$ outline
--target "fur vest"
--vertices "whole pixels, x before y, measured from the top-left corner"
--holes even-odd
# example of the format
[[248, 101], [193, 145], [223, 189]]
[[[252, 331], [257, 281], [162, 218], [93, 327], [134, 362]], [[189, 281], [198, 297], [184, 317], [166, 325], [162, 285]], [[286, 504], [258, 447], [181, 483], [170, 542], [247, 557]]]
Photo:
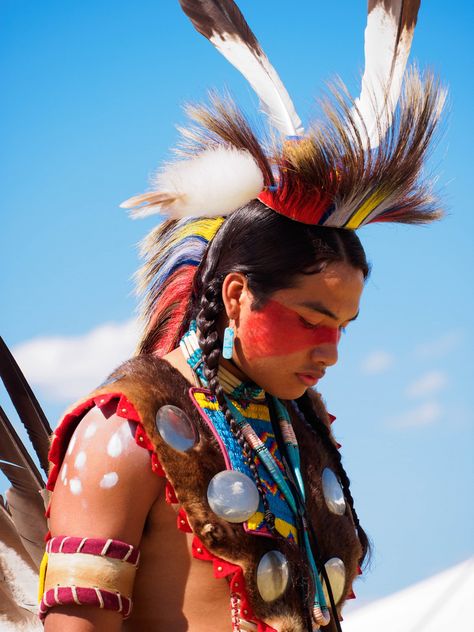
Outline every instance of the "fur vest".
[[[52, 489], [70, 437], [81, 418], [92, 406], [117, 399], [117, 413], [138, 423], [136, 441], [150, 451], [152, 467], [157, 474], [166, 477], [173, 502], [179, 502], [182, 530], [192, 531], [195, 537], [193, 556], [214, 563], [215, 575], [229, 579], [233, 608], [239, 611], [241, 617], [258, 624], [258, 631], [303, 632], [307, 629], [301, 601], [301, 590], [314, 591], [304, 556], [296, 543], [283, 537], [266, 537], [246, 531], [241, 524], [228, 522], [212, 512], [207, 500], [207, 488], [212, 478], [226, 467], [222, 445], [211, 428], [212, 423], [196, 406], [190, 394], [190, 385], [182, 375], [165, 361], [151, 356], [138, 356], [119, 367], [104, 384], [71, 410], [55, 432], [50, 456], [52, 467], [48, 487]], [[317, 535], [320, 558], [325, 561], [335, 557], [343, 560], [346, 572], [343, 595], [338, 604], [338, 617], [344, 601], [352, 594], [352, 583], [357, 575], [361, 548], [349, 510], [343, 515], [332, 514], [325, 503], [321, 480], [324, 467], [337, 471], [336, 464], [318, 436], [301, 417], [293, 414], [292, 421], [300, 449], [301, 465], [307, 496], [307, 515]], [[184, 452], [177, 451], [164, 441], [154, 426], [157, 412], [163, 405], [172, 405], [181, 409], [193, 423], [199, 437], [195, 446]], [[272, 550], [279, 550], [288, 559], [290, 580], [284, 594], [272, 602], [264, 601], [260, 595], [256, 581], [257, 567], [263, 555]], [[331, 421], [318, 395], [313, 398], [317, 415], [329, 426]], [[325, 629], [332, 632], [336, 629], [332, 621]]]

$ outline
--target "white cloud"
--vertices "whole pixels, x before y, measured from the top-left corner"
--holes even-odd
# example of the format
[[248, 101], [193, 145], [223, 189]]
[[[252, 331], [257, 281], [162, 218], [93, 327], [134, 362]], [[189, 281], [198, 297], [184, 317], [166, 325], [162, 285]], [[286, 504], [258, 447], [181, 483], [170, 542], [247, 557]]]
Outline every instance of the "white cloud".
[[442, 407], [435, 401], [429, 401], [405, 411], [388, 419], [388, 425], [399, 429], [426, 426], [433, 424], [440, 419], [443, 411]]
[[407, 397], [414, 398], [424, 397], [439, 391], [447, 385], [448, 378], [445, 372], [434, 370], [424, 374], [414, 381], [407, 387], [406, 391]]
[[415, 347], [415, 355], [421, 358], [430, 359], [444, 357], [454, 350], [464, 339], [464, 332], [461, 330], [454, 330], [441, 335], [440, 337], [428, 342], [420, 344]]
[[39, 337], [18, 345], [12, 351], [21, 369], [32, 386], [40, 389], [43, 396], [52, 402], [66, 403], [85, 395], [89, 391], [99, 385], [116, 366], [131, 356], [138, 340], [138, 327], [136, 321], [131, 320], [121, 324], [107, 323], [99, 326], [84, 335], [67, 337], [63, 336]]
[[376, 350], [367, 355], [362, 361], [361, 366], [362, 371], [367, 374], [376, 374], [381, 373], [389, 369], [393, 365], [394, 361], [393, 355], [383, 350]]

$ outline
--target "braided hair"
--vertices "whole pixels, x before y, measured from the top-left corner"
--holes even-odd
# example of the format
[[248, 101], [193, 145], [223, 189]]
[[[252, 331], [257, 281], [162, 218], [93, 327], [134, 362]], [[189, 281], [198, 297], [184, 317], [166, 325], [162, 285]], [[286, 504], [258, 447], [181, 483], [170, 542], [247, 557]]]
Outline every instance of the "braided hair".
[[345, 498], [349, 504], [354, 522], [362, 549], [362, 554], [359, 562], [361, 567], [370, 549], [368, 537], [360, 524], [358, 516], [355, 509], [354, 502], [350, 489], [350, 480], [343, 466], [341, 454], [334, 442], [332, 438], [330, 429], [316, 413], [310, 396], [307, 392], [296, 401], [298, 408], [307, 423], [322, 441], [324, 446], [330, 455], [333, 456], [337, 465], [337, 474], [343, 488]]
[[204, 373], [207, 380], [209, 389], [217, 401], [233, 434], [238, 442], [247, 465], [251, 471], [264, 506], [265, 520], [269, 529], [273, 532], [275, 519], [270, 510], [266, 494], [259, 476], [255, 461], [251, 457], [252, 451], [239, 425], [233, 416], [228, 406], [224, 390], [218, 379], [218, 369], [221, 352], [221, 344], [217, 328], [219, 316], [223, 308], [222, 299], [222, 279], [216, 278], [209, 280], [201, 297], [199, 311], [197, 317], [197, 324], [200, 334], [200, 345], [203, 355]]

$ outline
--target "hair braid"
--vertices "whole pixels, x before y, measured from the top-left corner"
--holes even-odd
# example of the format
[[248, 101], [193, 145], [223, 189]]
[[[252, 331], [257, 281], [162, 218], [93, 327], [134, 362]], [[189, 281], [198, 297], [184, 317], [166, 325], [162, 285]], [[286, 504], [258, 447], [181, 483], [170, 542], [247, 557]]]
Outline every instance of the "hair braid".
[[224, 415], [230, 429], [242, 450], [244, 458], [251, 472], [263, 503], [265, 519], [270, 530], [274, 532], [274, 524], [275, 518], [270, 509], [264, 488], [258, 473], [257, 467], [252, 457], [252, 450], [239, 425], [232, 415], [227, 403], [224, 390], [218, 379], [218, 367], [221, 354], [220, 347], [220, 341], [217, 329], [217, 319], [223, 308], [221, 296], [222, 281], [217, 278], [210, 282], [202, 294], [200, 304], [200, 309], [197, 315], [197, 324], [200, 335], [199, 342], [203, 355], [205, 377], [208, 381], [209, 389], [216, 398], [220, 408]]
[[350, 480], [342, 464], [342, 459], [341, 454], [336, 445], [334, 444], [329, 427], [319, 418], [315, 411], [309, 394], [306, 393], [296, 401], [298, 407], [307, 422], [316, 434], [320, 437], [329, 453], [334, 456], [337, 464], [338, 473], [343, 489], [345, 498], [349, 503], [354, 521], [362, 548], [362, 555], [359, 561], [361, 567], [370, 549], [369, 541], [367, 535], [361, 526], [354, 505], [354, 501], [350, 489]]

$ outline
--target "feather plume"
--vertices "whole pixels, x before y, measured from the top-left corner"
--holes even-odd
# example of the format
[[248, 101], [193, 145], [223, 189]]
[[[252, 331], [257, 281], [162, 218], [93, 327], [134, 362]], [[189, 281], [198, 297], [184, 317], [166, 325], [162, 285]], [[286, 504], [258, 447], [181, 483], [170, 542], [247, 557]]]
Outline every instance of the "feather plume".
[[188, 324], [187, 316], [192, 306], [193, 286], [196, 271], [202, 260], [208, 244], [214, 237], [224, 220], [221, 216], [213, 219], [196, 218], [177, 220], [168, 220], [151, 232], [142, 243], [141, 254], [146, 261], [137, 274], [138, 292], [145, 295], [141, 310], [145, 329], [139, 348], [139, 353], [155, 353], [162, 356], [177, 346], [181, 336]]
[[354, 113], [353, 102], [342, 84], [332, 87], [332, 97], [324, 101], [325, 120], [316, 124], [303, 141], [286, 143], [282, 148], [276, 148], [276, 158], [279, 162], [279, 186], [277, 192], [266, 191], [258, 198], [275, 210], [304, 223], [354, 229], [369, 223], [382, 221], [408, 223], [425, 223], [440, 218], [441, 212], [431, 192], [430, 183], [422, 179], [423, 164], [432, 143], [447, 94], [430, 73], [423, 80], [414, 68], [408, 75], [401, 100], [388, 131], [375, 150], [367, 151]]
[[135, 206], [137, 202], [141, 205], [132, 212], [132, 217], [143, 217], [164, 211], [172, 217], [201, 216], [214, 217], [230, 213], [258, 196], [264, 186], [263, 174], [250, 152], [229, 146], [218, 145], [203, 151], [192, 158], [167, 164], [154, 178], [153, 186], [158, 192], [133, 197], [120, 205], [125, 208]]
[[197, 31], [207, 38], [228, 61], [237, 68], [248, 81], [259, 97], [264, 111], [268, 116], [271, 124], [285, 136], [294, 136], [303, 134], [302, 125], [289, 95], [281, 80], [268, 59], [239, 9], [232, 0], [180, 0], [181, 7], [193, 24]]
[[356, 100], [353, 114], [358, 123], [357, 127], [363, 141], [372, 148], [376, 148], [392, 123], [392, 118], [401, 92], [403, 77], [410, 50], [420, 4], [420, 0], [369, 0], [367, 26], [365, 32], [365, 68], [362, 80], [361, 94]]
[[49, 440], [52, 430], [38, 402], [19, 367], [4, 341], [0, 336], [0, 375], [22, 422], [26, 429], [44, 472], [47, 473], [49, 466], [48, 462]]

